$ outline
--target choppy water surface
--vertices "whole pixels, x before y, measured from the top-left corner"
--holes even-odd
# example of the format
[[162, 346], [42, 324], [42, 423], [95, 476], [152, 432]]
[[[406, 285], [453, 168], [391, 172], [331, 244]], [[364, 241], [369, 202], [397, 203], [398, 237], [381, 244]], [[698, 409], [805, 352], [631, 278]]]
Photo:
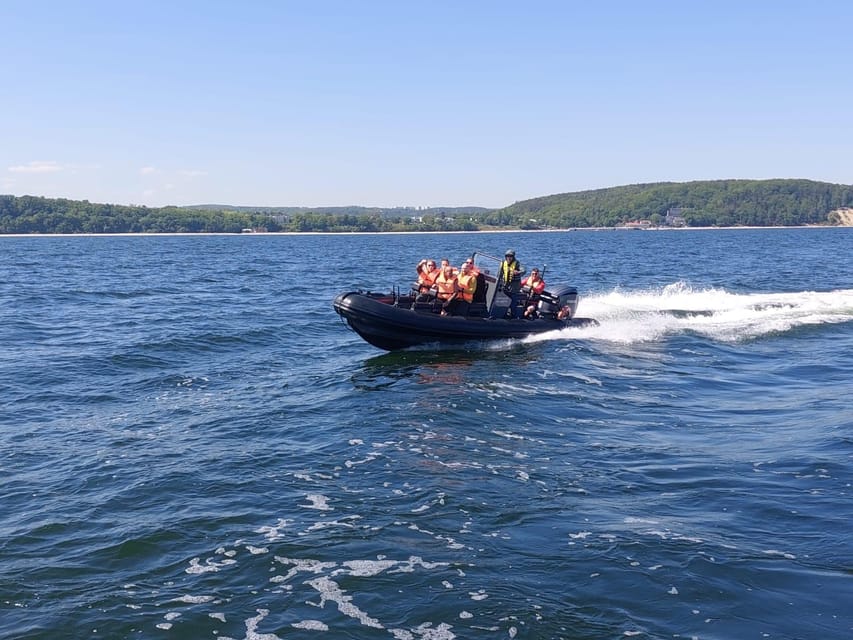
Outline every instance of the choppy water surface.
[[[853, 229], [428, 235], [0, 238], [0, 479], [0, 637], [7, 638], [507, 638], [849, 638], [853, 632], [853, 495]], [[380, 290], [410, 283], [419, 258], [449, 256], [455, 263], [476, 247], [498, 254], [511, 245], [526, 265], [547, 263], [546, 281], [575, 283], [584, 294], [580, 311], [601, 324], [509, 342], [382, 353], [346, 329], [330, 307], [336, 292], [359, 287]]]

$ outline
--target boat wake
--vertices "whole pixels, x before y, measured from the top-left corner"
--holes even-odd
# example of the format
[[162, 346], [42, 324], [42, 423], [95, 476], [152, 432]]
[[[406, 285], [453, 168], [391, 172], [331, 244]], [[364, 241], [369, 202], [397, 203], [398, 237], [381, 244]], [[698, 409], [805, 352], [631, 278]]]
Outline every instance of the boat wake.
[[600, 323], [596, 326], [572, 327], [527, 338], [525, 342], [534, 342], [578, 338], [626, 344], [657, 341], [668, 336], [691, 333], [724, 342], [740, 342], [771, 334], [781, 334], [801, 327], [849, 322], [853, 321], [853, 289], [818, 292], [813, 291], [751, 294], [735, 293], [716, 288], [695, 289], [683, 282], [677, 282], [659, 289], [638, 291], [615, 290], [607, 293], [583, 297], [579, 315], [595, 318]]

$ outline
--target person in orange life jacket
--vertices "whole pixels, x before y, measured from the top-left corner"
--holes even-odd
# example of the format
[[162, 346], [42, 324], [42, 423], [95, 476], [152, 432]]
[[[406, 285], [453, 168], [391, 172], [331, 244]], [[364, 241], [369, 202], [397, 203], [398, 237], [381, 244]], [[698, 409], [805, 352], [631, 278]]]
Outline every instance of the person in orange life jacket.
[[417, 289], [420, 294], [428, 294], [433, 286], [437, 277], [441, 272], [436, 266], [436, 261], [429, 259], [423, 259], [418, 264], [416, 270], [418, 274]]
[[500, 271], [501, 285], [511, 300], [509, 312], [512, 318], [520, 318], [522, 313], [520, 305], [521, 298], [520, 289], [520, 280], [525, 271], [523, 267], [516, 259], [514, 250], [508, 249], [505, 254], [505, 259], [501, 262], [499, 270]]
[[466, 262], [462, 265], [460, 274], [456, 277], [457, 287], [456, 295], [448, 304], [448, 311], [453, 315], [467, 316], [470, 305], [473, 301], [475, 292], [477, 288], [477, 280], [476, 276], [473, 272], [472, 265]]
[[466, 264], [470, 266], [470, 271], [475, 277], [480, 274], [480, 270], [476, 266], [472, 258], [467, 258], [463, 264], [463, 268]]
[[448, 265], [442, 269], [435, 281], [434, 288], [438, 300], [442, 301], [442, 315], [446, 315], [448, 306], [451, 300], [454, 299], [457, 293], [457, 280], [452, 266]]
[[443, 271], [445, 267], [450, 266], [454, 274], [454, 275], [458, 275], [458, 270], [450, 264], [450, 262], [448, 258], [443, 258], [442, 257], [441, 262], [439, 269]]
[[521, 281], [522, 287], [522, 292], [527, 292], [526, 308], [524, 313], [524, 317], [530, 317], [534, 314], [539, 297], [546, 285], [544, 280], [541, 277], [538, 268], [533, 268], [530, 275]]

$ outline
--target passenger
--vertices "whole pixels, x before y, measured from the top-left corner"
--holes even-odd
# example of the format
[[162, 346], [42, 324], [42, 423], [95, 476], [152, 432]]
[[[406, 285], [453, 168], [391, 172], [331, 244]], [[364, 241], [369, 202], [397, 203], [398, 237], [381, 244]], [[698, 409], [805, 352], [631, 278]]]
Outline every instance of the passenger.
[[436, 266], [436, 261], [429, 259], [423, 259], [418, 264], [416, 270], [418, 274], [417, 289], [419, 294], [429, 294], [431, 289], [434, 285], [436, 279], [441, 272]]
[[475, 292], [477, 288], [477, 278], [473, 271], [473, 266], [467, 262], [461, 266], [461, 272], [457, 277], [457, 286], [456, 295], [448, 304], [448, 310], [451, 315], [467, 316], [470, 305], [473, 301]]
[[477, 285], [474, 294], [474, 302], [485, 305], [488, 288], [488, 284], [484, 275], [490, 273], [485, 269], [482, 271], [474, 262], [473, 258], [468, 258], [464, 263], [470, 265], [471, 272], [475, 277], [477, 281]]
[[452, 270], [454, 275], [458, 275], [458, 270], [454, 267], [451, 264], [448, 258], [442, 258], [441, 261], [440, 268], [439, 266], [440, 271], [443, 271], [446, 267], [450, 266]]
[[545, 281], [541, 278], [538, 268], [532, 268], [530, 276], [522, 280], [522, 292], [527, 292], [526, 308], [524, 312], [524, 317], [528, 318], [534, 315], [539, 297], [544, 290], [546, 285]]
[[505, 258], [500, 265], [500, 271], [501, 285], [511, 301], [509, 312], [511, 317], [516, 318], [520, 318], [522, 314], [520, 302], [521, 296], [520, 291], [521, 287], [520, 280], [525, 271], [520, 263], [516, 259], [514, 250], [508, 249], [505, 253]]
[[437, 299], [442, 302], [442, 306], [441, 315], [447, 315], [447, 310], [450, 303], [455, 297], [457, 293], [457, 280], [453, 267], [448, 264], [441, 271], [435, 281], [434, 287]]

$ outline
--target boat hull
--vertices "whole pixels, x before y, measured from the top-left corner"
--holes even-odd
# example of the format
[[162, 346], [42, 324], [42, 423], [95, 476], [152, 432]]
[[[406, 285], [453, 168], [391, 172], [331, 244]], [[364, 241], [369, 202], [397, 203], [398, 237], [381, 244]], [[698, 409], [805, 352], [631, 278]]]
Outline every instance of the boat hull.
[[561, 320], [555, 318], [513, 319], [478, 317], [444, 316], [426, 311], [418, 311], [407, 305], [395, 306], [394, 296], [353, 291], [339, 294], [333, 302], [334, 309], [358, 335], [373, 346], [390, 351], [431, 343], [444, 343], [455, 344], [476, 341], [523, 338], [530, 335], [559, 329], [569, 326], [582, 326], [595, 321], [588, 318], [576, 318]]

